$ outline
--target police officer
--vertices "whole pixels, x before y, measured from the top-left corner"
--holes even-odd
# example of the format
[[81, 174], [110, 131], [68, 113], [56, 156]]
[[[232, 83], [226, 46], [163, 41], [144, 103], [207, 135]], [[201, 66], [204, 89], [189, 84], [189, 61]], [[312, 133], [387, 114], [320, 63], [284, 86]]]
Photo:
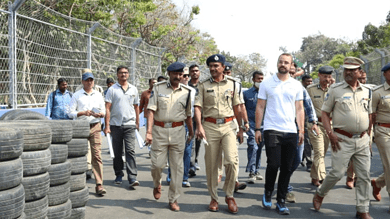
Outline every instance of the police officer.
[[[243, 103], [239, 96], [239, 87], [236, 86], [236, 81], [231, 77], [223, 75], [225, 60], [225, 56], [216, 54], [209, 57], [206, 62], [210, 71], [211, 77], [199, 84], [199, 92], [195, 102], [195, 116], [197, 127], [196, 134], [197, 138], [202, 139], [208, 143], [205, 147], [205, 158], [207, 182], [207, 186], [212, 199], [209, 206], [209, 210], [214, 212], [219, 210], [218, 203], [218, 196], [217, 192], [218, 180], [217, 176], [218, 172], [218, 158], [224, 153], [224, 162], [226, 178], [225, 183], [223, 188], [226, 194], [225, 202], [228, 204], [228, 210], [232, 213], [238, 213], [237, 205], [233, 196], [237, 174], [238, 156], [238, 150], [236, 144], [236, 133], [237, 125], [233, 124], [233, 120], [236, 116], [240, 128], [241, 126], [241, 115], [238, 109], [238, 105]], [[243, 130], [241, 128], [238, 134], [240, 143], [242, 143]], [[201, 111], [203, 110], [204, 123], [201, 122]]]
[[386, 80], [385, 83], [373, 89], [372, 106], [372, 122], [375, 126], [375, 142], [378, 148], [381, 158], [383, 166], [384, 173], [379, 178], [371, 180], [371, 184], [373, 187], [373, 194], [376, 200], [380, 201], [381, 197], [379, 193], [382, 187], [387, 186], [387, 191], [390, 196], [390, 144], [389, 146], [390, 138], [390, 76], [390, 63], [382, 67], [383, 74]]
[[161, 187], [162, 171], [166, 166], [169, 153], [169, 165], [171, 169], [171, 180], [168, 194], [169, 204], [169, 208], [173, 211], [179, 211], [180, 209], [177, 200], [181, 193], [183, 174], [183, 157], [185, 146], [185, 137], [186, 133], [184, 122], [185, 121], [189, 131], [187, 142], [190, 142], [193, 137], [193, 131], [191, 115], [191, 111], [190, 88], [180, 83], [183, 76], [183, 71], [185, 64], [176, 61], [167, 68], [169, 80], [160, 82], [155, 84], [150, 97], [149, 103], [147, 108], [149, 111], [147, 119], [148, 123], [146, 137], [146, 143], [152, 144], [151, 151], [151, 174], [153, 178], [154, 187], [153, 194], [157, 201], [161, 196]]
[[[321, 116], [322, 114], [321, 109], [326, 95], [328, 91], [328, 87], [331, 81], [332, 76], [331, 75], [334, 70], [331, 66], [324, 66], [319, 69], [319, 83], [313, 84], [308, 86], [307, 89], [308, 94], [309, 94], [315, 109], [318, 120], [318, 127], [319, 133], [314, 134], [311, 130], [308, 134], [313, 148], [314, 157], [311, 169], [311, 183], [318, 187], [323, 180], [325, 179], [326, 173], [324, 158], [329, 145], [329, 139], [327, 135], [323, 125]], [[308, 129], [309, 131], [316, 122], [309, 124]]]
[[[365, 219], [370, 217], [369, 210], [370, 168], [370, 150], [369, 146], [370, 138], [368, 133], [370, 120], [369, 115], [371, 112], [371, 90], [367, 87], [358, 81], [360, 74], [360, 68], [363, 61], [354, 57], [346, 57], [343, 64], [344, 70], [344, 81], [331, 86], [325, 99], [322, 109], [322, 122], [331, 143], [332, 151], [332, 168], [315, 194], [313, 200], [313, 205], [316, 210], [320, 209], [324, 197], [329, 191], [344, 175], [350, 159], [354, 162], [356, 173], [358, 180], [356, 184], [356, 196], [357, 210], [356, 217]], [[333, 113], [333, 131], [330, 122], [330, 113]]]

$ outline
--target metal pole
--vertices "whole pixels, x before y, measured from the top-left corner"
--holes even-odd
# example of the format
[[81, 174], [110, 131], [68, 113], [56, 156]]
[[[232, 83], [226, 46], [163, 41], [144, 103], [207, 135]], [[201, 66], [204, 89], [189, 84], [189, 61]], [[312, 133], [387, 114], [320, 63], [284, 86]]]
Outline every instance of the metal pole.
[[[382, 51], [378, 49], [375, 49], [375, 52], [379, 53], [381, 56], [381, 68], [386, 64], [385, 62], [385, 58], [386, 54]], [[381, 83], [382, 85], [385, 81], [384, 75], [382, 73], [381, 75]]]
[[136, 60], [136, 49], [135, 51], [136, 47], [137, 47], [141, 44], [142, 40], [142, 38], [138, 38], [131, 46], [132, 50], [131, 61], [132, 59], [131, 64], [131, 83], [135, 86], [136, 86], [135, 83], [135, 76]]
[[92, 50], [91, 52], [92, 48], [92, 40], [91, 36], [92, 32], [100, 25], [98, 22], [94, 24], [88, 31], [88, 36], [87, 53], [87, 68], [91, 69], [91, 56]]
[[14, 48], [14, 38], [13, 23], [14, 13], [12, 9], [12, 5], [10, 1], [9, 3], [9, 11], [10, 13], [8, 19], [8, 24], [9, 50], [9, 79], [10, 77], [9, 86], [9, 104], [8, 102], [9, 107], [15, 108], [14, 107], [14, 93], [15, 95], [14, 88], [14, 54], [13, 56]]
[[369, 75], [369, 71], [370, 63], [368, 60], [369, 59], [364, 58], [361, 54], [360, 56], [360, 60], [361, 58], [363, 60], [365, 64], [364, 65], [364, 69], [367, 75]]
[[162, 54], [165, 52], [166, 48], [164, 48], [159, 52], [158, 56], [159, 54], [159, 65], [158, 63], [159, 67], [159, 72], [158, 76], [162, 75], [162, 65], [161, 67], [162, 63]]

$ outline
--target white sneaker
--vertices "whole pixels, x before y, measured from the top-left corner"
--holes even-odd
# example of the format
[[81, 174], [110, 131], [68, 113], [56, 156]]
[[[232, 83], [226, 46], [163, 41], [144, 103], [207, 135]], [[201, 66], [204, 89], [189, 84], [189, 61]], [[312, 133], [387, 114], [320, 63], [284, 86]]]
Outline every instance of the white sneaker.
[[256, 179], [256, 176], [255, 175], [251, 173], [250, 175], [249, 173], [249, 177], [247, 182], [249, 183], [247, 184], [254, 184]]
[[259, 173], [257, 173], [256, 176], [256, 180], [263, 180], [263, 176]]

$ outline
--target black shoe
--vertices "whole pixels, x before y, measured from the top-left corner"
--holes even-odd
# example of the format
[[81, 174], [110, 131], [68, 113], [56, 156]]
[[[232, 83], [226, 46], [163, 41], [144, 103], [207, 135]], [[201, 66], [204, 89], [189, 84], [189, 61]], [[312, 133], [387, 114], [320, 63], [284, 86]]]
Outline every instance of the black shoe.
[[193, 169], [189, 169], [189, 176], [192, 177], [196, 176], [195, 170]]
[[278, 201], [276, 205], [276, 211], [281, 215], [289, 215], [290, 213], [289, 209], [287, 208], [285, 204], [285, 200], [283, 199], [279, 201]]

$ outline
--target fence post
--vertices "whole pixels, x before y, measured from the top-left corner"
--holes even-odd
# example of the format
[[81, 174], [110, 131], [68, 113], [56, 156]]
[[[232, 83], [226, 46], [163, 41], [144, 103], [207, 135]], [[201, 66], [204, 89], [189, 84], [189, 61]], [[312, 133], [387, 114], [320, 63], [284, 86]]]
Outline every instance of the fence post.
[[159, 65], [158, 63], [159, 67], [159, 72], [158, 76], [162, 75], [162, 65], [161, 67], [162, 63], [162, 54], [165, 52], [166, 48], [164, 48], [159, 52], [158, 56], [159, 54]]
[[364, 65], [364, 69], [368, 76], [369, 72], [369, 68], [370, 64], [368, 60], [369, 59], [364, 58], [361, 54], [360, 56], [361, 57], [359, 58], [363, 60], [365, 64]]
[[136, 60], [136, 51], [135, 49], [141, 44], [142, 40], [142, 38], [138, 38], [137, 40], [132, 43], [131, 47], [132, 51], [131, 64], [131, 81], [132, 81], [131, 83], [135, 86], [136, 86], [135, 83], [135, 76]]
[[[379, 53], [381, 56], [381, 68], [386, 64], [385, 62], [385, 58], [386, 54], [382, 51], [378, 49], [375, 49], [375, 52]], [[381, 83], [382, 85], [385, 81], [384, 75], [382, 73], [381, 75]]]
[[91, 36], [92, 32], [100, 25], [98, 22], [94, 24], [88, 31], [88, 36], [87, 53], [87, 68], [91, 69], [91, 56], [92, 50], [91, 52], [92, 48], [91, 46], [92, 42]]
[[9, 105], [12, 106], [12, 109], [17, 109], [17, 61], [16, 46], [17, 42], [16, 29], [17, 31], [16, 22], [16, 12], [21, 6], [25, 1], [26, 0], [17, 0], [12, 4], [10, 1], [9, 6], [9, 11], [10, 13], [8, 21], [9, 29], [9, 65], [10, 85], [9, 89], [10, 97], [10, 101]]

